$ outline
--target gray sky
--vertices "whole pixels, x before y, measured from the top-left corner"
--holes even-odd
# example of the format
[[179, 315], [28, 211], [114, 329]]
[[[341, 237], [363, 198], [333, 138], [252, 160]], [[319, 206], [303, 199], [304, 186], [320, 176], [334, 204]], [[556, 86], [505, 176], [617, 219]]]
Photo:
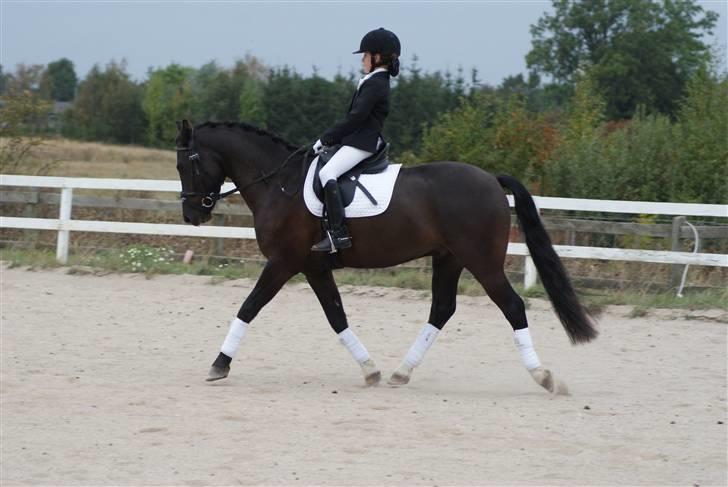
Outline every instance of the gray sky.
[[[359, 56], [350, 54], [357, 49], [361, 36], [369, 30], [382, 26], [396, 32], [403, 44], [403, 68], [416, 53], [422, 68], [429, 71], [464, 68], [467, 76], [472, 67], [478, 68], [481, 81], [496, 85], [507, 75], [527, 72], [524, 57], [530, 48], [530, 27], [551, 5], [550, 1], [537, 0], [460, 2], [332, 2], [154, 1], [31, 1], [0, 0], [0, 62], [8, 72], [18, 63], [46, 64], [65, 56], [73, 61], [79, 77], [84, 77], [95, 62], [104, 65], [111, 60], [127, 59], [129, 72], [138, 80], [144, 79], [148, 68], [164, 66], [173, 61], [196, 68], [213, 59], [225, 67], [249, 53], [271, 66], [289, 65], [307, 76], [315, 65], [322, 76], [331, 77], [338, 71], [347, 74], [354, 69], [358, 74]], [[721, 14], [715, 34], [707, 43], [725, 46], [728, 14], [728, 0], [701, 1], [704, 8], [716, 11]]]

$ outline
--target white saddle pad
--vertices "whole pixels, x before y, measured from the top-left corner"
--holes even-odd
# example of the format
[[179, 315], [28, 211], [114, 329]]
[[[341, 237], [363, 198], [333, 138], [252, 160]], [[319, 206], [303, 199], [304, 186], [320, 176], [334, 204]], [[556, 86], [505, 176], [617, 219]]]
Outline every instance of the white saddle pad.
[[[352, 203], [345, 210], [346, 218], [366, 217], [373, 216], [383, 213], [390, 204], [396, 180], [402, 164], [390, 164], [384, 172], [376, 174], [362, 174], [359, 180], [377, 201], [377, 205], [372, 204], [359, 188], [356, 189]], [[316, 196], [313, 189], [313, 179], [317, 162], [315, 159], [309, 168], [304, 185], [304, 200], [309, 211], [317, 217], [321, 217], [323, 213], [323, 204]]]

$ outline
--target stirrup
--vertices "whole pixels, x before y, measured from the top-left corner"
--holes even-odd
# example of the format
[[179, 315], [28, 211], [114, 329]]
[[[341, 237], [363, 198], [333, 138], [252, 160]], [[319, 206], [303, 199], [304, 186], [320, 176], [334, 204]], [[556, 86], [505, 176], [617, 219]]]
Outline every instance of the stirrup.
[[352, 246], [351, 239], [348, 235], [348, 232], [345, 236], [339, 237], [335, 237], [331, 231], [327, 231], [325, 238], [318, 243], [311, 247], [311, 251], [318, 252], [327, 252], [331, 254], [335, 253], [340, 249], [350, 248]]

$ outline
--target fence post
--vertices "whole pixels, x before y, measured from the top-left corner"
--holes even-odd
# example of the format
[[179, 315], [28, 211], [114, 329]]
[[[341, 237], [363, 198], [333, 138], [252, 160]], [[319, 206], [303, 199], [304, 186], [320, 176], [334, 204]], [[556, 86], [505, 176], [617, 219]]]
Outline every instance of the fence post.
[[[213, 245], [213, 254], [216, 256], [224, 256], [224, 238], [215, 238]], [[213, 221], [215, 226], [225, 226], [225, 214], [213, 214]]]
[[[37, 218], [37, 205], [40, 199], [39, 196], [40, 193], [39, 188], [32, 187], [34, 188], [30, 188], [30, 194], [29, 201], [26, 205], [23, 211], [23, 216], [27, 218]], [[29, 249], [35, 249], [38, 238], [38, 232], [33, 230], [24, 230], [24, 239], [27, 243]]]
[[[673, 218], [671, 233], [671, 251], [681, 251], [680, 237], [681, 229], [687, 218], [683, 216], [678, 216]], [[671, 289], [676, 288], [680, 285], [681, 276], [684, 265], [678, 264], [672, 264], [670, 268], [668, 286]]]
[[536, 284], [537, 280], [537, 270], [533, 261], [529, 254], [525, 257], [524, 270], [524, 288], [528, 289], [532, 287]]
[[[61, 224], [71, 219], [73, 196], [73, 187], [63, 187], [61, 192], [59, 218]], [[59, 262], [63, 264], [67, 264], [68, 257], [70, 234], [69, 230], [64, 230], [62, 229], [58, 231], [57, 244], [57, 250], [56, 257]]]

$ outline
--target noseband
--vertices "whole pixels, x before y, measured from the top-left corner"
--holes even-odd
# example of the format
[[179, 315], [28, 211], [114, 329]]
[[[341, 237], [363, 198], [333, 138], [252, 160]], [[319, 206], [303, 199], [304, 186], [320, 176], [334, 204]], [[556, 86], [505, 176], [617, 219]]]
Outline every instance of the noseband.
[[[205, 209], [211, 211], [218, 201], [239, 191], [241, 192], [249, 187], [266, 180], [275, 175], [287, 164], [292, 157], [303, 149], [309, 148], [307, 144], [293, 152], [280, 166], [270, 173], [266, 173], [261, 170], [262, 175], [240, 188], [236, 187], [233, 189], [223, 193], [217, 192], [180, 192], [180, 197], [183, 201], [189, 197], [201, 197], [200, 204]], [[196, 152], [188, 156], [188, 160], [192, 162], [193, 169], [196, 176], [201, 176], [201, 171], [200, 167], [201, 159], [199, 153]], [[187, 151], [192, 151], [191, 147], [176, 147], [176, 152]], [[287, 194], [284, 188], [280, 187], [282, 191]], [[304, 162], [307, 155], [304, 151]]]

